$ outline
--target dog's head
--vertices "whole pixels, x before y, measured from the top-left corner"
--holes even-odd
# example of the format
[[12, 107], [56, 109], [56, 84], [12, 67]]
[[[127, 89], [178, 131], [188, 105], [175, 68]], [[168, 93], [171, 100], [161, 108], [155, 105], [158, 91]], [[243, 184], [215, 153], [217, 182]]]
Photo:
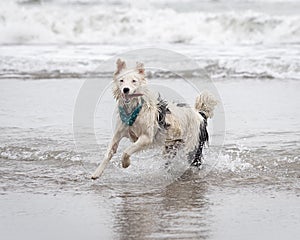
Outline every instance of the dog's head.
[[114, 96], [118, 101], [121, 97], [123, 99], [125, 103], [129, 103], [132, 98], [141, 96], [142, 94], [140, 91], [142, 86], [146, 84], [144, 64], [142, 63], [137, 62], [135, 68], [131, 69], [127, 69], [126, 67], [126, 63], [120, 59], [118, 59], [116, 63], [117, 67], [115, 72], [114, 75], [114, 81], [113, 92]]

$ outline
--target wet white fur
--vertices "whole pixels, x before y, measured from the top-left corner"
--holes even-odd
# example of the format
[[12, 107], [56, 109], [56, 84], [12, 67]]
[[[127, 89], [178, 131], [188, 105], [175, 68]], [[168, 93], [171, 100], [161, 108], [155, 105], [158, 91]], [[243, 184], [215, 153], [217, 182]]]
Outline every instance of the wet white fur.
[[[93, 179], [100, 177], [109, 161], [117, 150], [120, 140], [125, 137], [131, 140], [132, 144], [126, 148], [122, 156], [122, 164], [126, 169], [130, 164], [130, 156], [136, 152], [152, 147], [164, 145], [166, 141], [183, 140], [186, 152], [193, 151], [199, 142], [199, 137], [200, 125], [203, 121], [203, 117], [198, 112], [203, 111], [207, 117], [212, 117], [214, 108], [217, 102], [213, 96], [206, 92], [196, 98], [195, 108], [185, 107], [179, 107], [169, 102], [168, 107], [171, 113], [166, 115], [166, 121], [170, 126], [168, 130], [160, 129], [158, 122], [158, 104], [157, 96], [147, 89], [144, 65], [138, 62], [134, 69], [127, 69], [124, 61], [117, 59], [117, 68], [114, 74], [113, 85], [113, 94], [118, 104], [125, 108], [130, 112], [140, 103], [143, 97], [144, 102], [143, 106], [136, 120], [132, 126], [126, 126], [118, 116], [117, 120], [116, 129], [114, 135], [108, 148], [105, 157], [92, 176]], [[129, 94], [139, 93], [144, 95], [141, 97], [137, 97], [131, 98], [129, 103], [125, 104], [122, 92], [125, 87], [130, 89]]]

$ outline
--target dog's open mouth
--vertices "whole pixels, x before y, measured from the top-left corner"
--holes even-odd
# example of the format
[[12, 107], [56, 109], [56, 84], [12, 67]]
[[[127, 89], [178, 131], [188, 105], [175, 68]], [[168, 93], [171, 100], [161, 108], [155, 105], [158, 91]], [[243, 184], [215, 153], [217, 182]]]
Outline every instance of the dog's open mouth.
[[134, 93], [132, 94], [122, 94], [122, 98], [123, 97], [125, 103], [130, 103], [130, 100], [133, 98], [143, 96], [143, 94], [139, 93]]

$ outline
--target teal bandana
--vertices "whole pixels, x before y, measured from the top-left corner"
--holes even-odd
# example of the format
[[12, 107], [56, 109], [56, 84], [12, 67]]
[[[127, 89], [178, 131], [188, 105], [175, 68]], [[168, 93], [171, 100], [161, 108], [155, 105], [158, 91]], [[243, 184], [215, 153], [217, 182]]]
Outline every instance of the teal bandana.
[[125, 110], [124, 107], [120, 106], [119, 107], [118, 106], [119, 110], [120, 117], [123, 123], [129, 126], [132, 126], [136, 119], [142, 108], [142, 106], [144, 102], [143, 98], [141, 102], [129, 115], [128, 115]]

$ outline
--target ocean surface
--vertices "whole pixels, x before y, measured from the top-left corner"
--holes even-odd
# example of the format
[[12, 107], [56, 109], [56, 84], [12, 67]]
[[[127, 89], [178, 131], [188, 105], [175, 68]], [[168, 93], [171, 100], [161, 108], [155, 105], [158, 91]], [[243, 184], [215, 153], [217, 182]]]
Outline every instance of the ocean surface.
[[[200, 1], [177, 1], [165, 0], [135, 1], [51, 0], [29, 1], [0, 1], [0, 233], [7, 239], [60, 239], [65, 238], [84, 239], [296, 239], [300, 232], [300, 32], [300, 2], [296, 0]], [[127, 52], [134, 51], [145, 53], [145, 49], [152, 56], [139, 55], [137, 60], [159, 67], [146, 69], [149, 83], [159, 88], [168, 100], [177, 95], [192, 105], [197, 94], [184, 79], [203, 86], [211, 86], [219, 100], [214, 119], [208, 121], [211, 137], [211, 147], [205, 148], [203, 170], [185, 169], [184, 174], [177, 174], [175, 165], [171, 172], [165, 169], [165, 160], [157, 150], [149, 150], [132, 157], [132, 165], [127, 169], [122, 169], [120, 163], [121, 152], [129, 143], [124, 140], [100, 180], [92, 181], [90, 175], [104, 155], [113, 131], [115, 105], [109, 86], [114, 68], [113, 59]], [[107, 82], [105, 90], [97, 102], [94, 117], [95, 146], [89, 143], [81, 147], [75, 134], [74, 115], [79, 95], [85, 82]], [[163, 59], [155, 52], [180, 54], [198, 65], [197, 69], [179, 64], [172, 57]]]

